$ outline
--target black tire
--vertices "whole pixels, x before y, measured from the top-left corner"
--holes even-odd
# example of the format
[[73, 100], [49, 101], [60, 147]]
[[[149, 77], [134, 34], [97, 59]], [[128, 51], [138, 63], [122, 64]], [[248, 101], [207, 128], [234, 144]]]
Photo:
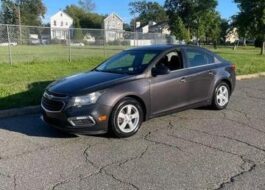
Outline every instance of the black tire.
[[[116, 104], [112, 111], [110, 119], [110, 130], [111, 134], [119, 138], [126, 138], [131, 136], [135, 134], [139, 129], [143, 121], [143, 110], [139, 102], [136, 100], [132, 98], [124, 98]], [[126, 132], [122, 131], [119, 127], [118, 120], [118, 116], [121, 111], [121, 110], [125, 109], [127, 105], [133, 105], [135, 110], [136, 109], [137, 109], [139, 113], [139, 121], [136, 123], [138, 123], [135, 129], [132, 130], [134, 131]]]
[[[226, 82], [222, 82], [218, 84], [215, 89], [213, 95], [212, 107], [217, 110], [221, 110], [226, 109], [227, 105], [228, 106], [230, 99], [231, 91], [229, 86]], [[228, 98], [226, 103], [224, 104], [220, 103], [220, 99], [219, 101], [218, 96], [219, 92], [218, 92], [220, 88], [224, 88], [227, 89], [227, 98]]]

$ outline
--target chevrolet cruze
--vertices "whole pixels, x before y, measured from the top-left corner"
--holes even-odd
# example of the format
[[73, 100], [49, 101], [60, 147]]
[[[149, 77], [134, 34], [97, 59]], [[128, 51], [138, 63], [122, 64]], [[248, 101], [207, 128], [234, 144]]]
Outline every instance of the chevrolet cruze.
[[93, 70], [74, 75], [57, 81], [49, 85], [46, 89], [41, 102], [41, 106], [43, 111], [43, 120], [50, 125], [66, 132], [80, 134], [101, 134], [110, 132], [119, 137], [127, 137], [131, 136], [137, 132], [143, 122], [151, 118], [186, 109], [204, 106], [211, 106], [218, 110], [225, 109], [229, 103], [230, 97], [235, 87], [235, 66], [222, 58], [206, 49], [192, 46], [186, 46], [165, 45], [161, 46], [152, 46], [136, 48], [123, 51], [107, 60]]

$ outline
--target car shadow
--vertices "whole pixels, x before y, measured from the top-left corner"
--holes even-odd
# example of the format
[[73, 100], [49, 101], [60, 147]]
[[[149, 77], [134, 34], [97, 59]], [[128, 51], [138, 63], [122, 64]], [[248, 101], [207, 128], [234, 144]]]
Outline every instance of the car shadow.
[[33, 137], [38, 137], [57, 138], [72, 138], [77, 137], [76, 135], [68, 134], [62, 132], [49, 126], [42, 121], [39, 114], [35, 115], [28, 115], [10, 118], [2, 119], [0, 119], [0, 130], [5, 130]]
[[27, 90], [22, 92], [10, 95], [3, 98], [0, 98], [0, 110], [15, 108], [19, 108], [24, 107], [30, 105], [40, 105], [40, 101], [43, 93], [45, 89], [52, 81], [39, 81], [41, 82], [36, 82], [28, 84], [27, 85]]
[[211, 111], [216, 111], [213, 107], [209, 106], [204, 106], [202, 107], [194, 108], [194, 110], [198, 110]]
[[[58, 138], [72, 138], [78, 136], [74, 135], [66, 134], [45, 124], [40, 118], [40, 115], [25, 115], [23, 116], [0, 119], [0, 129], [14, 132], [23, 134], [29, 136], [41, 137]], [[52, 81], [43, 81], [39, 82], [35, 82], [27, 85], [28, 90], [27, 91], [11, 95], [0, 99], [0, 110], [14, 108], [24, 107], [28, 105], [40, 105], [40, 101], [43, 93], [45, 89]]]

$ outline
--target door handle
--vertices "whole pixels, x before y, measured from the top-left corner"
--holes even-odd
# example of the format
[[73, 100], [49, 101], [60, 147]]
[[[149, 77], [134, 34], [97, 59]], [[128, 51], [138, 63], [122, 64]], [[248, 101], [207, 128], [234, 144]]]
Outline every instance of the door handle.
[[186, 78], [184, 77], [180, 79], [180, 82], [185, 83], [186, 82]]

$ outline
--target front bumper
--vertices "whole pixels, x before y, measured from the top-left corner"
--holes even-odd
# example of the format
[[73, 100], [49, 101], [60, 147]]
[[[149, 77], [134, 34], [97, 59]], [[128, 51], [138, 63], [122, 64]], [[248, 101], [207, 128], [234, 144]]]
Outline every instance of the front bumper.
[[[90, 135], [104, 134], [108, 132], [108, 124], [109, 118], [111, 111], [111, 107], [103, 105], [97, 104], [81, 107], [80, 108], [74, 107], [68, 108], [59, 112], [50, 112], [42, 108], [42, 118], [44, 122], [53, 127], [68, 133], [79, 134], [92, 134]], [[99, 117], [103, 115], [107, 115], [107, 119], [103, 121], [99, 121]]]

